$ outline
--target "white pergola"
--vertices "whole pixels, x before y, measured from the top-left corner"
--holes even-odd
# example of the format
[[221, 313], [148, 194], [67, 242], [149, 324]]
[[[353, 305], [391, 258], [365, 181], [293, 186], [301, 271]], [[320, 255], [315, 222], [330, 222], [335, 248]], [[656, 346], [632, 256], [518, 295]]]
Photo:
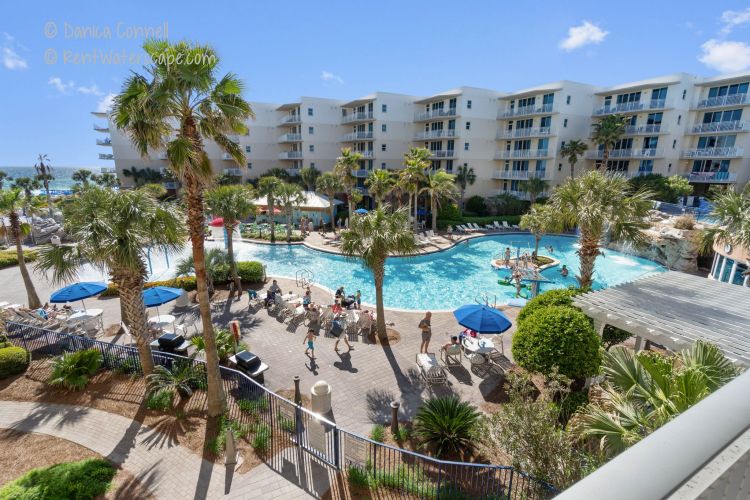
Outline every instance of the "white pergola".
[[602, 290], [587, 293], [574, 297], [574, 304], [594, 320], [600, 334], [607, 323], [636, 335], [636, 350], [640, 349], [644, 339], [677, 351], [685, 348], [700, 340], [715, 344], [733, 361], [745, 367], [750, 367], [750, 289], [705, 278], [672, 271], [668, 271]]

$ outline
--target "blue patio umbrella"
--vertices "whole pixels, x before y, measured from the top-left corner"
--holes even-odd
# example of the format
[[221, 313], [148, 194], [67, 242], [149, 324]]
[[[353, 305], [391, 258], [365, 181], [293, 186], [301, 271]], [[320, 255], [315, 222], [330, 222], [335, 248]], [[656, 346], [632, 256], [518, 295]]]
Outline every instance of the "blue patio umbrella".
[[102, 282], [79, 282], [62, 288], [52, 293], [50, 297], [50, 302], [55, 303], [66, 303], [81, 300], [81, 301], [85, 310], [85, 304], [83, 303], [83, 299], [91, 297], [103, 292], [107, 289], [107, 285]]
[[159, 286], [148, 288], [142, 292], [145, 307], [156, 307], [157, 311], [157, 317], [159, 314], [158, 306], [175, 300], [183, 294], [183, 290], [178, 288]]
[[354, 210], [354, 213], [361, 214], [367, 214], [368, 212], [369, 211], [363, 208], [359, 208], [359, 209]]
[[486, 305], [478, 304], [469, 304], [460, 307], [453, 312], [454, 316], [460, 325], [480, 333], [501, 333], [509, 329], [512, 325], [511, 321], [500, 311]]

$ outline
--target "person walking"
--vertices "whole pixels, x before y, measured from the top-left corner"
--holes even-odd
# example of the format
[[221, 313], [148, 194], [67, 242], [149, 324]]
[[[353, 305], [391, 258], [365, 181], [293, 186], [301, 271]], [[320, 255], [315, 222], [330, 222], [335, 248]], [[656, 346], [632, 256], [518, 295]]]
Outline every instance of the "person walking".
[[427, 353], [428, 346], [430, 341], [432, 332], [431, 329], [431, 312], [427, 311], [423, 319], [419, 323], [418, 327], [421, 331], [421, 336], [420, 353]]
[[304, 354], [311, 356], [311, 359], [315, 359], [314, 352], [314, 347], [315, 333], [313, 329], [309, 329], [306, 336], [303, 340], [303, 345], [306, 341], [307, 347]]

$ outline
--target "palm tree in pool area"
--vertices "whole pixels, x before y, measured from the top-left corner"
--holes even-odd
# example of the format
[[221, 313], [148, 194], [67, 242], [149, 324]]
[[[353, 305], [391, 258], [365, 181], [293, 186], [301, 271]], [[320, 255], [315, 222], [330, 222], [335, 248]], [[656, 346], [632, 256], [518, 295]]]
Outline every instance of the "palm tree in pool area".
[[701, 251], [705, 254], [710, 253], [714, 244], [735, 246], [750, 249], [750, 190], [745, 189], [743, 193], [737, 193], [730, 190], [715, 196], [712, 200], [713, 209], [710, 215], [716, 223], [709, 226], [702, 232]]
[[545, 180], [540, 177], [536, 176], [530, 176], [529, 178], [521, 183], [521, 190], [525, 192], [529, 195], [529, 200], [533, 206], [534, 202], [535, 203], [538, 196], [546, 191], [548, 187], [549, 183]]
[[[411, 148], [404, 156], [404, 167], [399, 173], [399, 183], [402, 189], [409, 197], [409, 207], [410, 215], [413, 207], [413, 230], [416, 232], [418, 228], [418, 197], [421, 185], [426, 179], [426, 171], [430, 166], [430, 160], [431, 152], [425, 148]], [[412, 204], [412, 197], [415, 202]]]
[[608, 115], [599, 120], [599, 122], [593, 124], [593, 129], [591, 139], [594, 144], [601, 146], [602, 150], [602, 164], [606, 170], [611, 150], [624, 135], [628, 121], [627, 118], [621, 115]]
[[531, 208], [529, 212], [521, 216], [520, 227], [529, 231], [535, 238], [535, 245], [534, 254], [538, 255], [539, 244], [542, 237], [546, 234], [560, 231], [562, 227], [553, 209], [550, 205], [536, 205]]
[[332, 230], [335, 235], [336, 229], [334, 217], [335, 207], [334, 203], [335, 201], [334, 195], [345, 189], [338, 176], [330, 172], [325, 172], [316, 181], [316, 189], [327, 196], [329, 203], [330, 217]]
[[90, 187], [64, 207], [65, 231], [76, 241], [76, 245], [45, 245], [39, 252], [36, 269], [46, 274], [51, 273], [52, 283], [61, 284], [75, 280], [83, 266], [93, 264], [96, 268], [109, 272], [113, 283], [118, 287], [123, 319], [135, 339], [142, 367], [145, 374], [151, 373], [153, 369], [146, 313], [142, 295], [145, 277], [148, 248], [157, 247], [173, 252], [180, 250], [184, 245], [187, 235], [184, 225], [184, 215], [175, 204], [159, 202], [143, 190], [122, 191], [116, 192], [98, 187]]
[[0, 190], [2, 190], [7, 179], [8, 181], [12, 180], [9, 176], [6, 171], [0, 171]]
[[39, 154], [37, 163], [35, 165], [36, 173], [37, 171], [36, 179], [41, 182], [45, 190], [49, 216], [52, 217], [53, 207], [50, 195], [49, 182], [54, 179], [52, 173], [52, 169], [50, 165], [50, 160], [46, 154]]
[[[204, 147], [204, 140], [210, 140], [231, 157], [237, 165], [246, 166], [245, 150], [229, 138], [228, 134], [247, 134], [246, 121], [254, 116], [250, 105], [242, 98], [243, 82], [231, 72], [219, 78], [216, 73], [219, 58], [211, 47], [183, 41], [175, 43], [161, 40], [148, 40], [142, 46], [152, 62], [146, 69], [146, 74], [134, 73], [126, 79], [122, 91], [114, 100], [112, 119], [118, 129], [126, 131], [139, 153], [146, 158], [149, 151], [167, 151], [168, 166], [182, 184], [185, 194], [185, 204], [188, 208], [187, 221], [196, 270], [197, 294], [206, 348], [208, 391], [208, 415], [214, 417], [223, 414], [226, 406], [211, 318], [205, 263], [204, 234], [204, 189], [213, 181], [213, 170]], [[184, 64], [173, 64], [183, 60]]]
[[284, 212], [286, 223], [286, 233], [287, 243], [291, 243], [292, 227], [292, 221], [294, 210], [302, 204], [305, 200], [301, 187], [295, 184], [287, 183], [282, 183], [278, 192], [278, 201]]
[[341, 250], [344, 255], [354, 258], [361, 258], [365, 266], [373, 272], [375, 286], [377, 318], [376, 325], [377, 334], [382, 340], [387, 338], [383, 298], [383, 285], [385, 274], [385, 262], [389, 255], [405, 255], [412, 254], [416, 248], [414, 237], [409, 227], [408, 214], [403, 208], [390, 213], [383, 207], [379, 207], [367, 213], [351, 219], [350, 228], [342, 232], [341, 239]]
[[376, 200], [376, 206], [381, 206], [385, 198], [393, 189], [395, 182], [393, 176], [389, 171], [382, 169], [378, 169], [371, 172], [365, 182], [370, 194]]
[[632, 192], [627, 179], [622, 176], [611, 176], [595, 171], [591, 171], [581, 176], [567, 181], [555, 189], [548, 203], [558, 219], [559, 223], [565, 227], [578, 227], [580, 248], [578, 252], [580, 263], [579, 286], [588, 290], [592, 285], [596, 257], [601, 254], [600, 248], [606, 232], [615, 240], [640, 244], [645, 241], [643, 230], [650, 225], [644, 220], [651, 206], [651, 193], [644, 190]]
[[342, 148], [341, 155], [337, 159], [333, 171], [339, 178], [346, 191], [348, 204], [348, 216], [350, 219], [354, 209], [355, 188], [357, 180], [355, 173], [359, 168], [359, 162], [363, 158], [362, 154], [358, 152], [354, 152], [349, 148]]
[[41, 186], [38, 180], [28, 177], [19, 177], [14, 179], [11, 185], [12, 189], [18, 189], [23, 191], [25, 197], [25, 201], [30, 201], [33, 196], [33, 191], [39, 189]]
[[476, 180], [476, 175], [472, 167], [464, 166], [459, 166], [456, 173], [455, 181], [458, 186], [460, 190], [460, 200], [461, 210], [465, 209], [464, 208], [464, 204], [465, 194], [467, 187], [473, 185]]
[[29, 234], [31, 228], [29, 224], [21, 222], [19, 212], [22, 209], [31, 205], [33, 200], [27, 200], [22, 190], [17, 188], [0, 192], [0, 213], [8, 217], [9, 221], [9, 231], [15, 243], [17, 259], [21, 276], [26, 290], [27, 296], [28, 308], [35, 309], [41, 307], [41, 303], [25, 263], [22, 242], [24, 236]]
[[267, 210], [270, 226], [270, 242], [275, 244], [275, 206], [279, 190], [284, 183], [282, 180], [274, 176], [264, 176], [259, 179], [257, 188], [259, 195], [266, 197], [267, 206]]
[[431, 228], [437, 231], [437, 213], [441, 202], [445, 200], [452, 201], [457, 196], [457, 191], [453, 175], [448, 173], [443, 170], [439, 170], [426, 177], [426, 186], [420, 191], [430, 196], [431, 212]]
[[[215, 284], [219, 279], [228, 275], [229, 263], [229, 253], [220, 248], [209, 248], [205, 253], [205, 261], [204, 266], [206, 270], [208, 294], [212, 295], [215, 291]], [[177, 262], [175, 269], [175, 276], [180, 277], [195, 276], [195, 266], [193, 256], [188, 256]]]
[[570, 177], [572, 180], [575, 176], [575, 165], [588, 148], [588, 147], [582, 140], [571, 140], [561, 147], [560, 152], [561, 156], [567, 159], [570, 166]]
[[227, 249], [229, 257], [230, 275], [239, 296], [241, 290], [241, 281], [237, 271], [233, 246], [233, 233], [242, 220], [255, 213], [255, 206], [251, 201], [254, 197], [251, 186], [228, 185], [216, 187], [207, 191], [205, 196], [207, 206], [212, 215], [222, 218], [227, 237]]
[[76, 182], [78, 186], [83, 188], [88, 187], [91, 180], [93, 174], [91, 170], [85, 169], [78, 169], [72, 174], [71, 179]]
[[314, 191], [316, 184], [317, 179], [321, 174], [320, 170], [315, 167], [309, 166], [301, 169], [299, 175], [301, 180], [307, 191]]

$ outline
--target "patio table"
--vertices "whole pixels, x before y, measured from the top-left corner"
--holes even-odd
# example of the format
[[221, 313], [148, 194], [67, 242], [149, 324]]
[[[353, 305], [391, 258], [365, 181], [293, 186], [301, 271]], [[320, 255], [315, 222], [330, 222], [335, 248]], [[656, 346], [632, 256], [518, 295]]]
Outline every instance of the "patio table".
[[489, 354], [495, 350], [495, 344], [489, 339], [478, 337], [479, 338], [463, 337], [462, 344], [464, 350], [468, 352], [467, 357], [475, 364], [481, 364], [489, 362]]
[[164, 314], [152, 317], [148, 321], [150, 325], [156, 328], [160, 328], [162, 329], [167, 326], [174, 323], [175, 319], [175, 316], [168, 314]]

